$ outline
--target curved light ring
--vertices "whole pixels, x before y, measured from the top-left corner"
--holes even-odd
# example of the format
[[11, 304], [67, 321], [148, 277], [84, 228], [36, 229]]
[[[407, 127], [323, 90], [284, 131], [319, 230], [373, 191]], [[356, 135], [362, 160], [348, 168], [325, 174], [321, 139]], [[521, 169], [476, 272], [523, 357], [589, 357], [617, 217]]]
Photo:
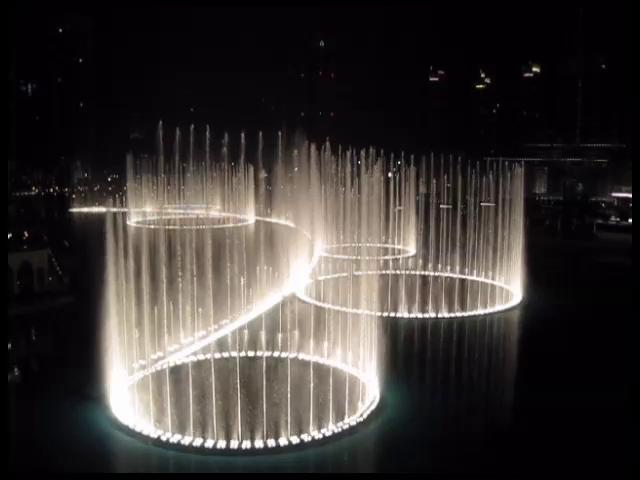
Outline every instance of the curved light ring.
[[[363, 309], [356, 309], [317, 300], [311, 297], [304, 292], [306, 285], [296, 291], [296, 295], [300, 300], [319, 307], [352, 314], [399, 318], [454, 318], [484, 315], [500, 312], [511, 308], [519, 304], [522, 299], [521, 291], [501, 282], [471, 275], [432, 271], [410, 270], [373, 270], [371, 271], [361, 271], [353, 272], [353, 276], [378, 275], [416, 275], [463, 279], [492, 285], [505, 290], [511, 294], [511, 299], [506, 303], [483, 309], [468, 310], [457, 312], [443, 312], [439, 313], [423, 312], [412, 312], [378, 311]], [[348, 272], [319, 276], [313, 281], [321, 281], [350, 276]]]
[[[198, 332], [195, 339], [184, 344], [169, 347], [169, 352], [158, 352], [153, 356], [158, 360], [155, 364], [128, 377], [117, 371], [115, 377], [115, 382], [111, 384], [109, 404], [114, 415], [121, 423], [135, 431], [152, 439], [167, 443], [206, 449], [229, 450], [241, 448], [257, 450], [288, 446], [325, 438], [341, 432], [365, 420], [376, 407], [380, 399], [379, 383], [376, 375], [366, 375], [350, 366], [337, 361], [301, 353], [279, 352], [226, 352], [231, 356], [268, 356], [284, 358], [297, 358], [335, 368], [355, 377], [373, 393], [355, 414], [341, 421], [321, 429], [296, 436], [262, 440], [248, 441], [234, 445], [223, 440], [183, 437], [182, 435], [160, 430], [135, 418], [129, 411], [129, 406], [123, 391], [146, 376], [156, 371], [178, 364], [211, 358], [211, 354], [191, 355], [197, 351], [257, 318], [295, 292], [300, 285], [309, 284], [311, 274], [321, 257], [321, 245], [313, 245], [314, 253], [310, 263], [298, 266], [280, 291], [269, 296], [249, 311], [232, 320], [228, 319], [221, 322], [220, 328]], [[296, 230], [312, 241], [310, 234], [289, 221], [265, 217], [252, 217], [254, 223], [257, 220], [282, 225]], [[80, 213], [132, 212], [134, 209], [99, 207], [88, 207], [69, 211]], [[164, 209], [161, 213], [196, 213], [197, 210]], [[215, 216], [232, 215], [217, 211]], [[144, 213], [149, 213], [152, 209], [141, 209]], [[221, 353], [215, 353], [214, 358], [221, 357]], [[141, 361], [138, 367], [144, 367], [145, 362]]]
[[[209, 229], [215, 229], [232, 228], [250, 225], [255, 223], [255, 217], [244, 215], [220, 213], [212, 213], [208, 215], [193, 214], [192, 212], [184, 214], [176, 214], [137, 218], [133, 220], [127, 220], [127, 224], [134, 227], [155, 229], [178, 230]], [[187, 224], [167, 225], [151, 223], [164, 220], [191, 220], [201, 218], [207, 219], [224, 218], [230, 218], [237, 219], [240, 221], [226, 224], [208, 224], [204, 223], [192, 225]]]
[[[197, 333], [195, 339], [184, 339], [181, 344], [175, 344], [169, 347], [167, 352], [157, 352], [153, 357], [162, 359], [147, 369], [149, 370], [173, 361], [177, 361], [195, 352], [254, 320], [281, 302], [287, 297], [295, 292], [299, 286], [309, 284], [312, 271], [313, 271], [320, 259], [320, 246], [314, 246], [314, 253], [309, 263], [298, 265], [290, 275], [287, 281], [280, 290], [268, 296], [257, 304], [249, 311], [241, 314], [237, 317], [221, 321], [218, 328], [204, 330]], [[312, 240], [311, 235], [288, 221], [263, 217], [255, 217], [256, 220], [285, 226], [301, 232], [308, 240]], [[166, 358], [161, 358], [166, 355]]]
[[[323, 257], [336, 259], [359, 260], [392, 260], [413, 257], [416, 253], [416, 251], [407, 247], [392, 244], [376, 243], [345, 243], [341, 244], [334, 244], [325, 246], [321, 254]], [[400, 250], [402, 253], [385, 255], [368, 255], [364, 256], [358, 255], [352, 255], [332, 253], [328, 250], [340, 248], [355, 248], [363, 247], [384, 248]]]
[[376, 375], [367, 375], [351, 366], [341, 362], [303, 353], [274, 351], [234, 351], [192, 355], [183, 357], [179, 360], [156, 366], [144, 372], [140, 372], [129, 378], [124, 387], [129, 388], [146, 376], [160, 370], [182, 364], [221, 358], [260, 358], [264, 357], [283, 358], [293, 358], [334, 368], [356, 378], [366, 386], [368, 392], [372, 392], [366, 402], [361, 405], [357, 412], [341, 421], [318, 430], [307, 432], [297, 436], [242, 441], [242, 443], [212, 438], [194, 438], [173, 432], [168, 432], [154, 427], [145, 422], [137, 421], [126, 406], [126, 399], [112, 398], [117, 394], [113, 391], [110, 402], [114, 416], [123, 424], [135, 431], [156, 441], [163, 442], [167, 444], [207, 450], [261, 450], [305, 443], [326, 438], [352, 427], [365, 420], [376, 407], [380, 399], [379, 384]]
[[[279, 303], [286, 297], [294, 293], [297, 287], [308, 284], [311, 273], [320, 259], [320, 246], [314, 246], [314, 255], [308, 264], [299, 266], [280, 291], [269, 296], [259, 303], [251, 310], [233, 319], [225, 319], [219, 323], [219, 328], [211, 328], [197, 332], [195, 338], [183, 339], [181, 343], [170, 345], [167, 352], [157, 352], [150, 357], [154, 359], [160, 359], [166, 357], [150, 367], [149, 369], [159, 366], [171, 361], [176, 361], [204, 347], [255, 319]], [[231, 216], [253, 218], [253, 220], [281, 225], [294, 229], [303, 234], [308, 240], [312, 240], [311, 234], [287, 220], [259, 216], [251, 217], [217, 211], [212, 212], [211, 208], [216, 209], [220, 207], [197, 208], [201, 206], [183, 206], [165, 205], [161, 209], [151, 208], [135, 209], [123, 207], [76, 207], [68, 209], [72, 213], [100, 213], [163, 212], [191, 214], [198, 213], [207, 213], [217, 216]], [[147, 363], [142, 359], [138, 364], [142, 366]], [[239, 226], [237, 223], [232, 226]]]

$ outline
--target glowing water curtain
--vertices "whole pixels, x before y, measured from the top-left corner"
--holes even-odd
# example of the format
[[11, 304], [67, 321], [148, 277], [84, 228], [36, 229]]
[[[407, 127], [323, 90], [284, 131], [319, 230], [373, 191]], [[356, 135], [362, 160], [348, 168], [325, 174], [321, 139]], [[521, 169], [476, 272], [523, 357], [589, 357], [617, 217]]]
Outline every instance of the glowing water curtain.
[[279, 135], [269, 170], [264, 167], [262, 135], [249, 164], [244, 135], [233, 153], [227, 136], [214, 140], [208, 127], [198, 142], [192, 126], [186, 143], [177, 129], [171, 152], [166, 152], [161, 123], [158, 130], [158, 156], [149, 162], [128, 158], [126, 203], [97, 208], [76, 206], [73, 212], [107, 212], [105, 301], [103, 329], [105, 378], [112, 412], [124, 425], [159, 442], [203, 449], [267, 449], [327, 438], [361, 422], [375, 409], [380, 397], [381, 327], [384, 317], [428, 319], [482, 315], [510, 308], [522, 299], [523, 255], [523, 165], [498, 161], [476, 163], [455, 158], [387, 156], [376, 150], [331, 149], [329, 143], [318, 147], [300, 140], [291, 146]]

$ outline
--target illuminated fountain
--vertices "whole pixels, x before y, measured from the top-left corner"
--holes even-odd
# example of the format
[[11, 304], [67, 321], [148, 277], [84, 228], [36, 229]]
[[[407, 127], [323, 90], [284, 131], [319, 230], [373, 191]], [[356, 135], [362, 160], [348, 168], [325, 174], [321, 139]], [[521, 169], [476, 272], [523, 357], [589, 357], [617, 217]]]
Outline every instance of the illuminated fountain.
[[[388, 172], [388, 196], [396, 199], [387, 215], [388, 230], [381, 229], [381, 243], [343, 243], [339, 254], [334, 246], [325, 247], [323, 255], [342, 264], [332, 270], [316, 269], [314, 279], [298, 296], [302, 299], [317, 306], [338, 311], [386, 317], [417, 318], [442, 318], [472, 316], [498, 312], [518, 304], [522, 298], [523, 202], [523, 168], [521, 164], [494, 161], [474, 164], [456, 158], [420, 159], [417, 177], [411, 159], [408, 166], [405, 161], [391, 162], [393, 170]], [[347, 297], [329, 298], [333, 291], [352, 292]], [[382, 195], [378, 195], [364, 204], [370, 206]], [[355, 249], [361, 256], [349, 254]], [[365, 218], [365, 223], [372, 220], [370, 215]]]
[[158, 129], [158, 156], [152, 161], [127, 160], [127, 202], [96, 208], [76, 207], [75, 212], [107, 212], [107, 263], [104, 310], [105, 377], [112, 412], [124, 424], [156, 441], [203, 449], [267, 449], [323, 439], [365, 420], [378, 404], [383, 345], [381, 317], [442, 318], [482, 314], [507, 309], [522, 299], [522, 165], [498, 162], [476, 165], [461, 160], [386, 156], [378, 150], [332, 149], [328, 142], [319, 148], [301, 139], [290, 145], [279, 135], [274, 156], [264, 163], [261, 135], [249, 162], [244, 134], [233, 154], [227, 135], [215, 141], [208, 127], [198, 142], [192, 126], [186, 143], [177, 129], [170, 154], [166, 153], [162, 125]]

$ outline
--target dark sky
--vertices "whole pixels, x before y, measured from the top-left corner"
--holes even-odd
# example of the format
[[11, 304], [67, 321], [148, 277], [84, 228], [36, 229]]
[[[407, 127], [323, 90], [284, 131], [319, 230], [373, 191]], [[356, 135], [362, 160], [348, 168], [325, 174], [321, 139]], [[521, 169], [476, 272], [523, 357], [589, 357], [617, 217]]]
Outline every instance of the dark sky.
[[[577, 33], [578, 10], [557, 5], [540, 7], [537, 3], [489, 6], [483, 4], [428, 7], [415, 5], [304, 7], [204, 7], [190, 2], [160, 2], [158, 6], [125, 2], [45, 6], [23, 1], [16, 9], [16, 56], [19, 72], [35, 67], [46, 52], [41, 43], [42, 32], [68, 13], [84, 15], [95, 23], [93, 60], [97, 79], [95, 103], [100, 131], [116, 127], [139, 115], [141, 123], [152, 123], [161, 118], [176, 122], [222, 122], [236, 128], [244, 122], [250, 129], [256, 124], [250, 119], [261, 107], [287, 104], [289, 95], [287, 81], [309, 54], [310, 45], [323, 38], [335, 53], [342, 104], [362, 114], [351, 124], [367, 121], [409, 131], [416, 99], [424, 89], [429, 64], [445, 68], [455, 93], [449, 110], [464, 117], [473, 91], [470, 87], [480, 67], [489, 69], [509, 97], [509, 81], [516, 81], [526, 60], [539, 61], [550, 75], [567, 76], [576, 70], [579, 37], [591, 63], [603, 58], [610, 66], [613, 84], [621, 86], [608, 103], [623, 109], [630, 68], [630, 17], [628, 10], [608, 6], [584, 10], [584, 33]], [[555, 104], [572, 94], [557, 89], [545, 95]], [[575, 108], [567, 103], [566, 111]]]

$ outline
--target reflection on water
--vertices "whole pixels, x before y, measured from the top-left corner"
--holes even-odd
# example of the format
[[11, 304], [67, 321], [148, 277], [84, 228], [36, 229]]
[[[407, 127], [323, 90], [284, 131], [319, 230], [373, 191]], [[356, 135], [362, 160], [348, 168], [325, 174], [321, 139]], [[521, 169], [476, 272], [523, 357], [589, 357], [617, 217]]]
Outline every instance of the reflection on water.
[[244, 456], [201, 456], [149, 447], [121, 432], [113, 468], [120, 471], [136, 470], [211, 471], [398, 471], [418, 469], [435, 470], [457, 468], [461, 461], [467, 469], [481, 468], [474, 464], [476, 457], [483, 457], [489, 440], [509, 426], [517, 361], [519, 326], [519, 308], [487, 317], [467, 319], [388, 321], [384, 326], [388, 335], [385, 378], [382, 401], [376, 413], [355, 431], [325, 444], [301, 450], [270, 455]]
[[513, 309], [505, 313], [470, 319], [449, 319], [424, 322], [412, 320], [387, 324], [389, 342], [387, 379], [398, 379], [406, 384], [412, 397], [416, 399], [416, 415], [424, 429], [423, 441], [427, 443], [440, 443], [446, 438], [455, 438], [462, 433], [467, 438], [489, 435], [507, 426], [510, 418], [513, 396], [518, 347], [519, 321], [519, 309]]
[[[25, 393], [25, 398], [37, 399], [38, 405], [27, 406], [18, 395], [12, 409], [24, 432], [25, 420], [38, 435], [16, 440], [15, 448], [29, 452], [29, 457], [19, 461], [22, 467], [32, 469], [37, 464], [77, 471], [97, 470], [112, 471], [365, 471], [481, 471], [503, 461], [496, 457], [502, 451], [489, 442], [509, 425], [518, 352], [519, 308], [489, 317], [439, 321], [391, 320], [383, 324], [388, 336], [382, 401], [376, 412], [354, 431], [325, 444], [274, 454], [250, 456], [210, 456], [183, 453], [149, 445], [119, 428], [117, 422], [109, 418], [108, 408], [95, 398], [81, 398], [63, 389], [53, 389], [36, 394]], [[39, 412], [37, 416], [30, 418], [33, 411]]]

